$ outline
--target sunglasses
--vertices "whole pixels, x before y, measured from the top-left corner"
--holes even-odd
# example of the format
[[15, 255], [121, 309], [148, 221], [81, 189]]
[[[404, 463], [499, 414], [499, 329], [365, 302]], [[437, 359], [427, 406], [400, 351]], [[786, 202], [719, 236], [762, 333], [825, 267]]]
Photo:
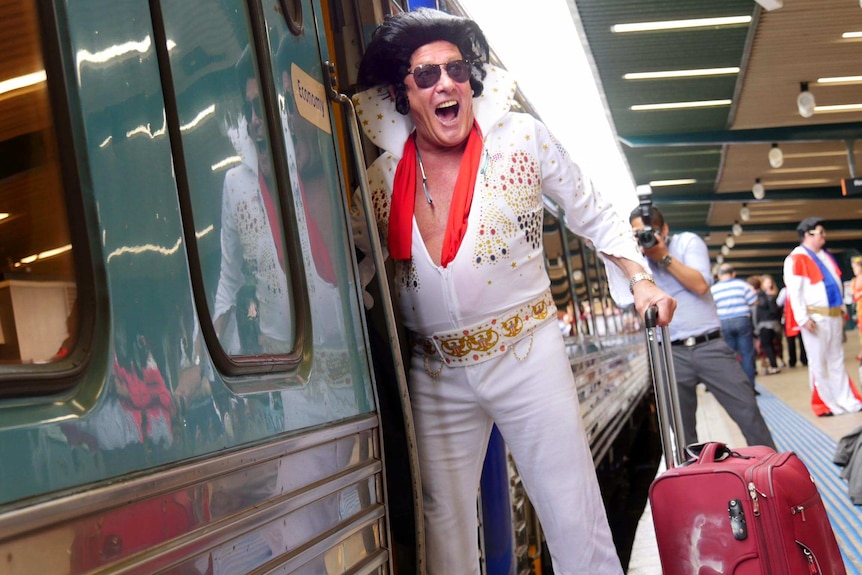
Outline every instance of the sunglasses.
[[461, 83], [465, 82], [470, 78], [471, 72], [471, 65], [469, 61], [461, 59], [442, 64], [424, 64], [416, 66], [413, 70], [408, 72], [408, 75], [413, 74], [415, 82], [418, 88], [423, 89], [429, 88], [435, 85], [441, 79], [441, 67], [445, 67], [446, 72], [450, 79], [457, 83]]
[[255, 97], [252, 101], [245, 100], [243, 104], [243, 113], [247, 121], [250, 123], [252, 119], [252, 112], [259, 118], [263, 118], [263, 114], [260, 97]]
[[806, 232], [810, 235], [815, 236], [824, 235], [826, 231], [826, 230], [821, 228], [821, 229], [808, 230], [810, 231]]

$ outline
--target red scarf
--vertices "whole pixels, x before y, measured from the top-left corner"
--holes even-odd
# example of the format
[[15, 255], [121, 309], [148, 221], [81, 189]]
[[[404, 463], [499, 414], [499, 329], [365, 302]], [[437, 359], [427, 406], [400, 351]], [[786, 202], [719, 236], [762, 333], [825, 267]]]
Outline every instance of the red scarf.
[[330, 284], [335, 285], [336, 281], [334, 270], [330, 256], [330, 252], [320, 228], [309, 210], [307, 199], [303, 183], [299, 179], [299, 184], [307, 226], [312, 257], [314, 264], [319, 276], [325, 281]]
[[[413, 221], [417, 180], [417, 163], [414, 137], [409, 137], [405, 144], [402, 157], [397, 166], [392, 193], [389, 224], [389, 250], [392, 259], [410, 259], [411, 255]], [[482, 136], [478, 124], [474, 122], [474, 129], [470, 132], [460, 165], [451, 203], [442, 252], [441, 264], [444, 268], [455, 258], [467, 228], [469, 213], [483, 149]]]
[[281, 226], [277, 210], [263, 174], [259, 171], [259, 183], [261, 196], [272, 236], [277, 252], [277, 256], [283, 272], [285, 264], [283, 243], [281, 233]]

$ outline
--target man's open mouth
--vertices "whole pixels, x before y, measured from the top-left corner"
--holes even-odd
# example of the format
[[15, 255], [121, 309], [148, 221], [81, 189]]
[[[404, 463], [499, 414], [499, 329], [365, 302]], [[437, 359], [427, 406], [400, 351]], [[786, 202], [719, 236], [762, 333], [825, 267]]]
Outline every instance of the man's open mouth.
[[460, 106], [455, 100], [445, 102], [437, 107], [435, 111], [438, 118], [445, 122], [452, 121], [458, 117]]

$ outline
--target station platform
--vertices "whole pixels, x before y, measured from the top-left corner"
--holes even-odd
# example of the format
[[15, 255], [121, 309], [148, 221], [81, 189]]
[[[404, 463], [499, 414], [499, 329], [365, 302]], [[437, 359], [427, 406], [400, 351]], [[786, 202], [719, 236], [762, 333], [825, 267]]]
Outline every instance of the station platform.
[[[848, 575], [862, 575], [862, 506], [854, 506], [847, 494], [847, 483], [839, 476], [842, 468], [831, 462], [839, 439], [862, 424], [862, 412], [830, 417], [816, 417], [811, 410], [807, 367], [798, 364], [795, 368], [784, 367], [779, 374], [758, 376], [756, 382], [760, 393], [758, 403], [779, 449], [783, 451], [794, 451], [806, 464], [814, 477], [825, 504], [844, 558]], [[736, 425], [727, 415], [714, 398], [701, 387], [697, 414], [699, 439], [722, 441], [733, 447], [746, 446], [745, 441]], [[662, 575], [650, 508], [648, 503], [638, 526], [626, 575]], [[853, 380], [858, 386], [860, 375], [859, 363], [855, 358], [860, 349], [858, 330], [848, 331], [845, 346], [845, 367]], [[663, 463], [658, 473], [665, 470]]]

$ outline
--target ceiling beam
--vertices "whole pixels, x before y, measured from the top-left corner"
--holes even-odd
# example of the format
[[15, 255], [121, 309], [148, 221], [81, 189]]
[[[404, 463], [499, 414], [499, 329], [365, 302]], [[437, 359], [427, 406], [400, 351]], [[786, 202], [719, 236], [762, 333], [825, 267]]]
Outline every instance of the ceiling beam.
[[[782, 223], [761, 223], [741, 222], [745, 231], [750, 233], [759, 232], [786, 232], [790, 231], [795, 232], [796, 226], [798, 222]], [[846, 220], [824, 220], [824, 227], [830, 232], [858, 231], [862, 230], [862, 220], [856, 219], [850, 219]], [[729, 233], [729, 226], [685, 226], [685, 231], [689, 231], [702, 235], [708, 235], [712, 233], [718, 233], [722, 235]], [[671, 225], [671, 230], [675, 229], [676, 226]]]
[[[735, 250], [756, 250], [758, 251], [773, 250], [788, 254], [800, 243], [788, 243], [752, 244], [738, 244], [729, 252], [733, 254]], [[848, 251], [859, 252], [859, 242], [855, 242], [850, 240], [843, 240], [845, 241], [830, 242], [826, 244], [826, 251], [837, 253]], [[717, 254], [721, 252], [721, 246], [708, 246], [710, 254]], [[748, 260], [754, 258], [767, 256], [752, 256], [748, 257], [740, 255], [738, 258]]]
[[806, 125], [738, 130], [723, 130], [619, 137], [620, 142], [631, 148], [665, 146], [697, 146], [735, 144], [768, 144], [776, 142], [811, 142], [856, 140], [862, 132], [862, 122], [816, 125]]
[[751, 190], [739, 192], [715, 193], [699, 193], [691, 194], [653, 191], [653, 204], [675, 204], [679, 203], [704, 204], [723, 202], [743, 202], [753, 205], [760, 203], [770, 202], [821, 199], [828, 200], [858, 200], [859, 196], [843, 196], [839, 185], [822, 187], [783, 189], [769, 189], [764, 199], [756, 200], [753, 196]]
[[[788, 253], [797, 246], [799, 242], [792, 243], [790, 242], [768, 243], [741, 243], [738, 238], [734, 249], [741, 250], [776, 250]], [[860, 246], [859, 241], [849, 240], [835, 240], [833, 241], [828, 241], [826, 247], [828, 251], [854, 250], [858, 250]], [[719, 252], [722, 245], [712, 245], [708, 247], [711, 252]]]

